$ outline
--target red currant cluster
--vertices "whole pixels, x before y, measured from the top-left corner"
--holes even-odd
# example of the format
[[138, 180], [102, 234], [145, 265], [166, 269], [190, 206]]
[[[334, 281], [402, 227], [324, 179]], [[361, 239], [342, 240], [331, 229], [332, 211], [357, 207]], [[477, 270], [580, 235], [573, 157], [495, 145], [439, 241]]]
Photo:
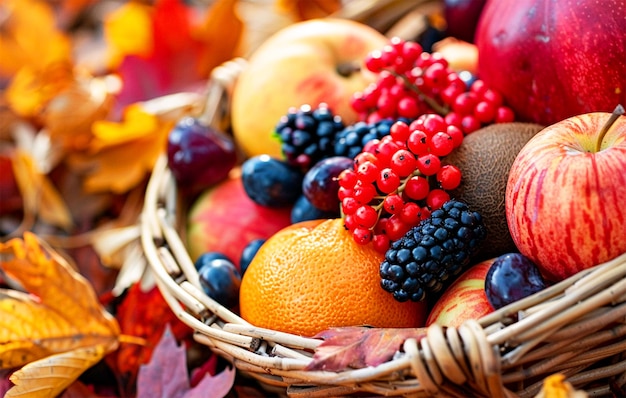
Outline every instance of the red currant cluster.
[[447, 191], [457, 188], [461, 180], [461, 171], [454, 165], [442, 165], [441, 158], [449, 154], [462, 143], [464, 134], [457, 126], [447, 124], [442, 116], [433, 113], [421, 115], [409, 125], [400, 121], [393, 124], [388, 135], [379, 140], [373, 140], [367, 143], [362, 152], [354, 158], [354, 168], [346, 170], [338, 177], [340, 187], [338, 192], [346, 228], [351, 231], [356, 242], [360, 244], [372, 243], [377, 250], [384, 252], [389, 248], [391, 242], [398, 239], [450, 199]]
[[420, 44], [393, 37], [388, 45], [379, 50], [371, 52], [365, 59], [365, 67], [378, 75], [377, 81], [369, 86], [362, 92], [355, 93], [352, 99], [352, 106], [361, 116], [362, 120], [373, 122], [386, 118], [403, 118], [414, 119], [423, 114], [434, 113], [444, 116], [448, 125], [453, 125], [461, 129], [465, 135], [487, 124], [514, 121], [513, 111], [504, 104], [501, 94], [490, 88], [480, 79], [474, 81], [469, 88], [459, 74], [450, 68], [447, 61], [441, 54], [423, 52]]

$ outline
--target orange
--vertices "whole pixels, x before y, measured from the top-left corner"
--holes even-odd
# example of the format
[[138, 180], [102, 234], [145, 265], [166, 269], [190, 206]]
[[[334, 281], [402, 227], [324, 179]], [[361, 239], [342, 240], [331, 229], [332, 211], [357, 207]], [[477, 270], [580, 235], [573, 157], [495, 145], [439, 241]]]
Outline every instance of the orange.
[[380, 287], [379, 266], [385, 256], [369, 245], [360, 245], [355, 243], [349, 231], [344, 228], [342, 219], [306, 221], [288, 226], [270, 237], [261, 247], [245, 272], [240, 289], [240, 309], [242, 317], [255, 326], [310, 337], [328, 328], [335, 327], [367, 325], [384, 328], [417, 327], [423, 326], [426, 310], [425, 304], [410, 302], [400, 303]]

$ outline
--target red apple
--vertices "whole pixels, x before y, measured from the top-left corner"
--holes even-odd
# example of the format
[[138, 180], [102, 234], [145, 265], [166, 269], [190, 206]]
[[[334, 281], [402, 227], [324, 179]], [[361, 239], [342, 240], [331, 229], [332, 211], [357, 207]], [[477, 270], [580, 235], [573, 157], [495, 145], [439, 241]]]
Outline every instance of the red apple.
[[487, 0], [444, 0], [444, 16], [447, 24], [446, 33], [450, 36], [468, 42], [473, 42], [476, 29], [479, 19], [485, 4]]
[[465, 321], [469, 319], [478, 319], [492, 312], [493, 308], [489, 302], [485, 293], [485, 278], [490, 267], [495, 259], [489, 259], [476, 264], [471, 267], [457, 278], [453, 284], [448, 287], [432, 308], [426, 321], [426, 327], [435, 323], [445, 327], [458, 327]]
[[305, 104], [315, 107], [322, 102], [327, 103], [334, 114], [341, 116], [345, 123], [349, 124], [357, 120], [357, 115], [349, 103], [354, 93], [365, 89], [367, 85], [375, 80], [375, 76], [362, 67], [366, 55], [374, 50], [382, 49], [389, 41], [383, 34], [364, 24], [344, 19], [325, 18], [299, 22], [278, 31], [253, 52], [246, 67], [237, 79], [232, 96], [232, 125], [235, 139], [246, 155], [251, 156], [266, 154], [276, 157], [281, 157], [280, 143], [272, 134], [281, 116], [285, 115], [290, 107], [299, 107]]
[[626, 47], [625, 43], [626, 21], [626, 3], [622, 0], [521, 0], [511, 1], [489, 0], [484, 8], [477, 28], [475, 40], [479, 51], [478, 74], [490, 87], [499, 91], [521, 121], [530, 121], [545, 125], [549, 125], [574, 115], [602, 111], [610, 112], [619, 103], [626, 104]]
[[578, 115], [549, 126], [533, 137], [518, 154], [510, 169], [505, 198], [506, 217], [511, 235], [520, 252], [535, 262], [548, 280], [559, 281], [592, 266], [609, 260], [626, 251], [626, 208], [623, 203], [626, 196], [626, 118], [616, 110], [613, 114], [601, 112]]
[[237, 168], [229, 178], [201, 194], [193, 204], [188, 215], [187, 245], [190, 256], [194, 261], [203, 253], [209, 251], [218, 251], [224, 254], [238, 267], [242, 251], [249, 242], [256, 239], [266, 239], [279, 230], [291, 224], [291, 208], [271, 208], [258, 205], [250, 199], [244, 190], [240, 175]]

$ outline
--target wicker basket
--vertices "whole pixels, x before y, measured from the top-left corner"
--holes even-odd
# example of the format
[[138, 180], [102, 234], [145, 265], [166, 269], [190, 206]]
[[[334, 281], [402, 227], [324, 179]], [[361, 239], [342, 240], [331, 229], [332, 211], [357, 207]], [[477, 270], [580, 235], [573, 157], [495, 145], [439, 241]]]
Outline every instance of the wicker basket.
[[[307, 370], [315, 350], [324, 341], [255, 327], [207, 296], [200, 287], [198, 274], [182, 239], [184, 220], [175, 183], [164, 154], [155, 166], [146, 191], [141, 223], [141, 240], [143, 251], [161, 292], [171, 308], [181, 320], [195, 331], [194, 338], [233, 364], [240, 372], [253, 378], [274, 394], [295, 397], [332, 397], [361, 393], [365, 395], [424, 397], [435, 396], [474, 397], [534, 397], [539, 391], [546, 376], [556, 373], [564, 374], [574, 387], [585, 390], [591, 396], [626, 397], [626, 253], [608, 262], [582, 272], [545, 290], [490, 314], [477, 321], [469, 321], [457, 328], [428, 327], [425, 338], [408, 338], [392, 359], [378, 366], [337, 372]], [[245, 66], [245, 61], [237, 59], [215, 68], [210, 82], [203, 119], [223, 129], [228, 127], [228, 98], [237, 75]]]
[[198, 274], [177, 229], [178, 222], [176, 185], [163, 156], [155, 167], [145, 195], [141, 237], [143, 249], [163, 296], [180, 319], [195, 331], [194, 338], [231, 362], [240, 371], [254, 378], [268, 388], [293, 397], [322, 397], [347, 395], [360, 392], [386, 396], [532, 397], [539, 391], [543, 378], [553, 373], [562, 373], [577, 388], [586, 390], [590, 396], [622, 396], [626, 383], [626, 254], [587, 270], [532, 296], [501, 309], [476, 321], [468, 321], [460, 327], [443, 329], [435, 325], [427, 328], [427, 336], [419, 341], [409, 337], [393, 359], [379, 366], [335, 372], [306, 370], [315, 349], [323, 341], [255, 327], [207, 296], [200, 288]]

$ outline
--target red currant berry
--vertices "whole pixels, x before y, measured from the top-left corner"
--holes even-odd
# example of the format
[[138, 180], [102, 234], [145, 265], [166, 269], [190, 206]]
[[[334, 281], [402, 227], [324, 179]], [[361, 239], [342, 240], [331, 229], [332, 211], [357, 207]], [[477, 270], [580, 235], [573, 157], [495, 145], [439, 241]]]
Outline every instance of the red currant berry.
[[441, 189], [433, 189], [431, 191], [426, 199], [426, 203], [431, 210], [435, 210], [440, 208], [444, 203], [451, 199], [450, 198], [449, 194], [445, 191]]
[[435, 175], [440, 168], [441, 164], [440, 158], [433, 154], [426, 154], [418, 158], [418, 162], [417, 168], [423, 175], [428, 176]]
[[346, 169], [341, 172], [338, 177], [338, 181], [340, 186], [341, 187], [349, 189], [355, 188], [354, 187], [358, 180], [358, 177], [356, 172], [352, 170]]
[[408, 124], [402, 121], [396, 121], [390, 128], [390, 136], [396, 141], [406, 142], [410, 134], [410, 132]]
[[449, 85], [441, 90], [440, 92], [440, 96], [443, 102], [447, 104], [453, 104], [454, 100], [462, 93], [464, 92], [464, 88], [457, 85]]
[[472, 115], [467, 115], [462, 118], [462, 123], [461, 128], [463, 131], [465, 135], [469, 134], [479, 129], [480, 129], [481, 125], [480, 121], [474, 116]]
[[420, 156], [428, 153], [429, 149], [428, 142], [428, 138], [425, 132], [418, 130], [414, 130], [410, 135], [407, 141], [407, 148], [413, 153], [419, 157]]
[[397, 240], [401, 238], [410, 230], [411, 226], [404, 223], [398, 215], [394, 214], [387, 220], [385, 231], [390, 240], [393, 241]]
[[345, 200], [344, 199], [349, 197], [353, 197], [354, 193], [354, 189], [350, 188], [345, 188], [340, 186], [338, 190], [338, 199], [341, 201]]
[[375, 209], [368, 205], [362, 205], [355, 210], [354, 216], [358, 225], [361, 227], [369, 229], [373, 228], [378, 218], [378, 214]]
[[362, 152], [355, 156], [354, 161], [355, 170], [358, 170], [358, 167], [362, 164], [368, 162], [370, 162], [376, 165], [377, 165], [378, 161], [378, 159], [374, 153], [368, 152]]
[[402, 52], [403, 57], [408, 60], [413, 65], [415, 61], [423, 51], [422, 47], [419, 43], [411, 41], [405, 41], [403, 45]]
[[383, 208], [386, 212], [390, 214], [394, 214], [400, 211], [404, 205], [404, 201], [399, 194], [392, 194], [387, 196], [386, 196], [383, 202]]
[[430, 138], [429, 146], [432, 153], [437, 156], [441, 157], [446, 156], [451, 153], [454, 148], [454, 142], [452, 138], [445, 132], [438, 132]]
[[427, 178], [420, 176], [413, 176], [406, 182], [406, 186], [403, 192], [407, 197], [413, 200], [421, 200], [426, 198], [430, 190], [429, 182]]
[[410, 96], [406, 96], [398, 101], [397, 106], [397, 112], [399, 116], [405, 118], [412, 119], [416, 117], [420, 114], [420, 111], [418, 103], [416, 99]]
[[445, 64], [438, 62], [432, 64], [425, 69], [423, 73], [424, 84], [428, 87], [432, 89], [440, 89], [446, 87], [448, 83], [448, 73]]
[[378, 177], [379, 173], [378, 166], [370, 161], [367, 161], [360, 164], [357, 169], [357, 174], [360, 180], [365, 183], [372, 183], [376, 181]]
[[431, 113], [427, 114], [424, 114], [418, 117], [415, 121], [411, 123], [410, 127], [411, 131], [418, 130], [425, 132], [429, 136], [434, 134], [440, 131], [445, 131], [446, 123], [443, 117], [437, 114]]
[[454, 112], [449, 112], [444, 118], [446, 125], [451, 126], [455, 126], [459, 128], [461, 128], [462, 124], [462, 118], [458, 113]]
[[502, 95], [498, 92], [492, 89], [487, 89], [482, 95], [481, 97], [486, 101], [493, 105], [494, 109], [502, 105], [503, 101]]
[[366, 183], [359, 181], [355, 186], [354, 191], [352, 196], [361, 204], [366, 204], [370, 202], [376, 195], [377, 191], [373, 183]]
[[496, 112], [495, 123], [507, 123], [512, 122], [516, 119], [514, 113], [511, 108], [505, 106], [501, 106], [497, 108]]
[[437, 181], [439, 182], [442, 189], [447, 190], [451, 190], [455, 189], [460, 185], [461, 179], [461, 171], [456, 166], [452, 165], [445, 165], [437, 172], [436, 177]]
[[470, 91], [474, 93], [480, 98], [482, 98], [484, 94], [488, 89], [488, 87], [486, 83], [482, 80], [481, 79], [477, 79], [472, 83], [470, 87]]
[[358, 244], [363, 245], [368, 244], [372, 239], [372, 231], [366, 228], [358, 227], [352, 231], [354, 241]]
[[388, 237], [384, 234], [375, 234], [372, 239], [372, 245], [375, 250], [380, 253], [386, 253], [390, 246], [390, 241]]
[[341, 202], [341, 207], [343, 214], [348, 215], [354, 214], [356, 210], [360, 205], [358, 201], [355, 198], [351, 197], [345, 197]]
[[374, 73], [378, 73], [382, 71], [385, 66], [382, 57], [382, 53], [378, 50], [374, 50], [367, 55], [364, 61], [366, 68], [370, 71]]
[[389, 118], [394, 117], [396, 112], [397, 106], [397, 101], [392, 95], [386, 94], [382, 94], [378, 99], [376, 106], [379, 114], [384, 118]]
[[476, 103], [477, 103], [478, 99], [477, 95], [472, 92], [465, 92], [456, 97], [452, 105], [453, 111], [463, 116], [468, 115], [472, 115]]
[[427, 206], [423, 206], [425, 207], [422, 207], [420, 215], [421, 215], [421, 217], [420, 221], [427, 219], [431, 216], [431, 211]]
[[352, 231], [358, 226], [355, 219], [354, 215], [345, 215], [344, 220], [344, 226], [350, 231]]
[[455, 148], [459, 147], [462, 143], [464, 138], [464, 134], [462, 130], [458, 127], [453, 125], [449, 125], [446, 129], [446, 133], [452, 138], [454, 145]]
[[474, 115], [479, 122], [483, 123], [488, 123], [495, 119], [497, 108], [491, 103], [484, 100], [477, 103], [474, 110]]
[[400, 149], [392, 156], [390, 164], [391, 169], [401, 178], [407, 177], [415, 171], [416, 165], [416, 160], [414, 155], [410, 150]]
[[376, 181], [376, 185], [381, 192], [388, 194], [397, 190], [400, 184], [400, 177], [390, 168], [385, 168], [380, 172], [378, 177]]
[[405, 224], [413, 226], [418, 224], [420, 220], [420, 213], [421, 209], [419, 205], [413, 202], [406, 202], [399, 214], [400, 218]]

